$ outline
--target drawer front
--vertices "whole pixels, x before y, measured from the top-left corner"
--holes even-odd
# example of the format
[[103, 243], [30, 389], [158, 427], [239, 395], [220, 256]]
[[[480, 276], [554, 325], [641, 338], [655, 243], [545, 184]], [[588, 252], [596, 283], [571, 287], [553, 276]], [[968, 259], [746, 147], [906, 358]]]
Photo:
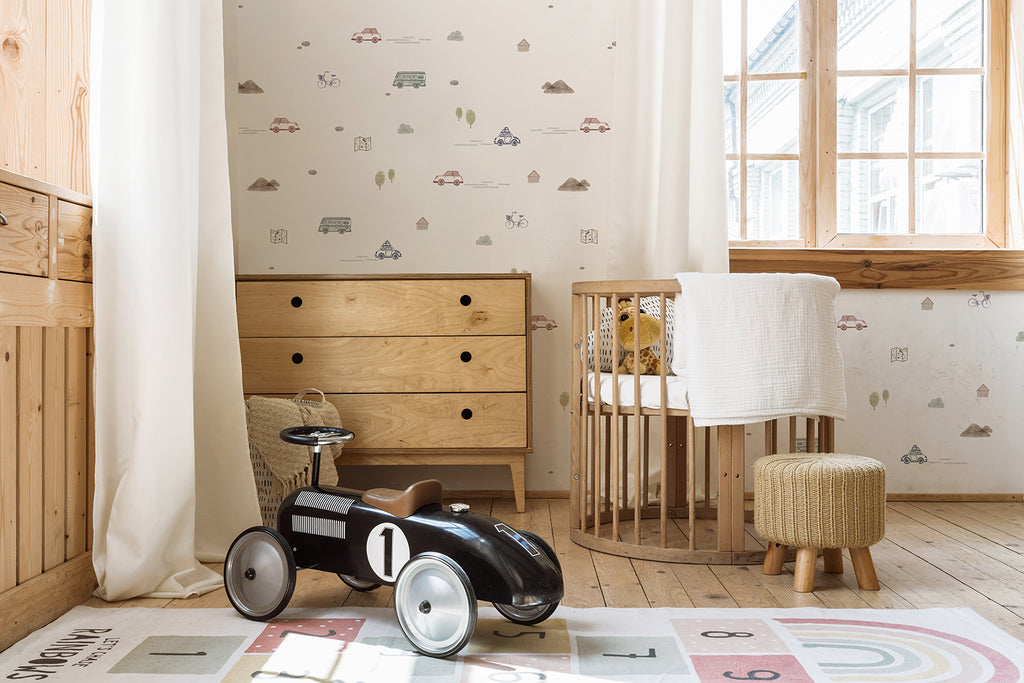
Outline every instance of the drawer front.
[[88, 282], [92, 281], [92, 208], [60, 200], [58, 206], [57, 253], [58, 277], [62, 279]]
[[244, 390], [248, 393], [294, 393], [306, 387], [315, 387], [327, 393], [476, 392], [526, 391], [526, 337], [383, 337], [309, 338], [288, 339], [244, 338], [240, 340]]
[[0, 271], [23, 274], [42, 276], [48, 275], [49, 199], [45, 195], [6, 184], [0, 183], [0, 212], [7, 218], [8, 225], [0, 225]]
[[303, 336], [397, 336], [460, 335], [525, 335], [526, 313], [525, 279], [459, 279], [455, 280], [404, 280], [241, 282], [236, 284], [239, 331], [241, 337]]
[[356, 437], [345, 449], [396, 449], [527, 448], [526, 394], [502, 394], [468, 393], [464, 394], [406, 394], [372, 395], [330, 394], [326, 397], [337, 407], [344, 427], [353, 431]]

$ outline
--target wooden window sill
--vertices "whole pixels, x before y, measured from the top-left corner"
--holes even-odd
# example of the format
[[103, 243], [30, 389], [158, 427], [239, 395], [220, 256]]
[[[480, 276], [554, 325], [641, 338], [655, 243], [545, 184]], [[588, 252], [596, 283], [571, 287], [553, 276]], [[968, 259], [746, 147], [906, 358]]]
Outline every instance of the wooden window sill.
[[993, 249], [989, 250], [930, 250], [766, 248], [732, 247], [730, 251], [730, 273], [778, 272], [799, 272], [819, 274], [836, 278], [843, 288], [872, 289], [957, 289], [980, 290], [1024, 290], [1024, 250]]

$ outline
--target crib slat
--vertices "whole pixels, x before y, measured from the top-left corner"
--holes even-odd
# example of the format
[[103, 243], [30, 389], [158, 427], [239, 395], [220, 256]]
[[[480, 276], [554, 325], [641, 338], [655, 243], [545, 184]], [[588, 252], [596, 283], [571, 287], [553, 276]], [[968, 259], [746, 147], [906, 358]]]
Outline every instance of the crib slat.
[[817, 451], [815, 447], [815, 423], [814, 418], [806, 418], [806, 453], [813, 453]]
[[[611, 470], [611, 497], [612, 523], [611, 538], [617, 541], [619, 537], [619, 476], [620, 449], [619, 438], [619, 412], [620, 400], [618, 386], [618, 360], [620, 353], [620, 346], [618, 336], [614, 331], [614, 323], [613, 321], [612, 342], [612, 403], [611, 430], [612, 455]], [[618, 292], [613, 292], [610, 298], [610, 306], [615, 310], [619, 297]]]
[[601, 470], [599, 460], [602, 442], [600, 408], [601, 403], [600, 394], [601, 371], [599, 357], [601, 345], [600, 316], [600, 296], [594, 296], [592, 302], [593, 311], [592, 321], [594, 336], [594, 396], [595, 414], [593, 420], [593, 439], [594, 447], [592, 457], [593, 476], [591, 481], [592, 489], [591, 493], [594, 513], [594, 537], [599, 539], [601, 526], [600, 507], [600, 483], [599, 474]]
[[704, 506], [705, 510], [710, 510], [711, 484], [711, 427], [703, 426], [704, 440], [704, 468], [705, 474], [704, 485]]
[[660, 320], [660, 347], [661, 352], [660, 383], [660, 409], [659, 413], [661, 429], [660, 468], [661, 484], [661, 493], [659, 497], [660, 507], [660, 536], [662, 549], [667, 547], [667, 526], [668, 522], [667, 507], [667, 483], [665, 478], [668, 470], [667, 461], [668, 418], [667, 375], [667, 361], [666, 302], [665, 294], [661, 292], [659, 300]]
[[797, 451], [796, 442], [797, 438], [796, 434], [797, 426], [797, 418], [794, 416], [789, 416], [789, 452], [793, 453]]
[[[634, 292], [632, 300], [634, 315], [634, 344], [635, 364], [633, 372], [634, 396], [634, 423], [635, 427], [634, 446], [635, 451], [634, 466], [634, 482], [635, 486], [634, 503], [634, 541], [635, 545], [640, 545], [641, 498], [646, 495], [646, 491], [641, 490], [641, 443], [640, 424], [641, 400], [639, 358], [639, 349], [637, 349], [636, 338], [640, 331], [640, 312], [639, 293]], [[628, 448], [626, 452], [628, 456]]]

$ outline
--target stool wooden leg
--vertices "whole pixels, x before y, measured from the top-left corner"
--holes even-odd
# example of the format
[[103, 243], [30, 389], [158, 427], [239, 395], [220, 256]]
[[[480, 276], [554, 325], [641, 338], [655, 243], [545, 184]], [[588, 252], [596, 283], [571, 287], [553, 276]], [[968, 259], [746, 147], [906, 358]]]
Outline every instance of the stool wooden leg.
[[814, 589], [814, 577], [817, 554], [817, 550], [813, 548], [798, 548], [797, 553], [794, 571], [794, 581], [793, 588], [795, 592], [812, 592]]
[[831, 548], [823, 549], [824, 566], [825, 572], [840, 574], [844, 572], [842, 553], [841, 549]]
[[864, 590], [879, 590], [880, 587], [878, 582], [870, 552], [868, 547], [850, 549], [851, 559], [853, 564], [859, 587]]
[[776, 543], [770, 543], [763, 564], [762, 573], [766, 575], [776, 575], [781, 574], [785, 560], [787, 546]]

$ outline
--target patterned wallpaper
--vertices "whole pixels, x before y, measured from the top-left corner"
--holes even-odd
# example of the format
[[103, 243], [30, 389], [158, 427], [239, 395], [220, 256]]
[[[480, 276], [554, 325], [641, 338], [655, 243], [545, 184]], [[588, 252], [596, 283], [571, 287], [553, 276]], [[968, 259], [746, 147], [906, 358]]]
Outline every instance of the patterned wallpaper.
[[[309, 0], [288, 3], [265, 0], [225, 1], [229, 124], [238, 273], [529, 272], [533, 275], [535, 452], [527, 460], [527, 487], [532, 490], [565, 490], [568, 485], [569, 292], [572, 281], [605, 279], [612, 136], [642, 134], [617, 127], [611, 108], [615, 50], [629, 49], [615, 40], [613, 0], [449, 0], [442, 4], [403, 0]], [[839, 300], [840, 338], [846, 364], [849, 416], [837, 429], [839, 450], [876, 457], [887, 464], [890, 492], [1024, 492], [1024, 470], [1015, 457], [1024, 451], [1024, 424], [1018, 417], [1024, 404], [1024, 292], [844, 291]], [[507, 475], [500, 469], [482, 474], [476, 469], [444, 471], [448, 488], [508, 488]], [[364, 472], [365, 485], [398, 485], [415, 473]], [[761, 429], [751, 427], [747, 454], [757, 455]]]

